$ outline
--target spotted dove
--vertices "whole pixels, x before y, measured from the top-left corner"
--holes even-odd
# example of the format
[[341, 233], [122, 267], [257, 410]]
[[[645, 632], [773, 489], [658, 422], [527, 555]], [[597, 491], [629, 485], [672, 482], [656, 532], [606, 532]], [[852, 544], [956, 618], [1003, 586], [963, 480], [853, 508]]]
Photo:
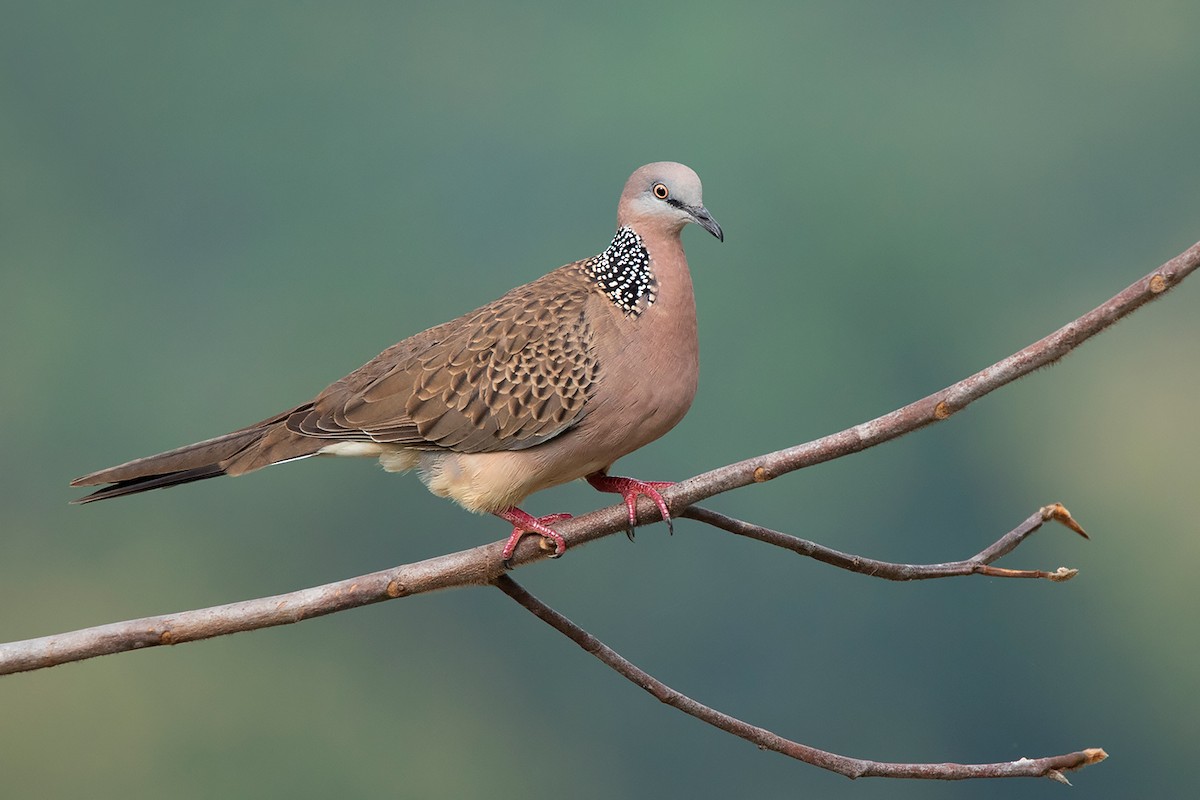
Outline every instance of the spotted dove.
[[470, 511], [494, 513], [515, 526], [502, 555], [507, 562], [523, 533], [534, 532], [552, 541], [556, 556], [565, 550], [563, 538], [549, 525], [570, 515], [534, 518], [516, 507], [533, 492], [583, 477], [599, 490], [623, 495], [633, 530], [638, 496], [651, 497], [669, 523], [670, 513], [658, 489], [670, 485], [607, 475], [612, 462], [664, 435], [684, 417], [697, 389], [698, 347], [692, 283], [679, 233], [693, 221], [723, 241], [723, 231], [702, 203], [701, 180], [688, 166], [662, 161], [638, 168], [627, 181], [618, 204], [616, 235], [603, 253], [559, 268], [467, 314], [401, 341], [303, 404], [226, 435], [88, 474], [71, 482], [74, 487], [110, 484], [74, 502], [85, 503], [223, 475], [239, 475], [273, 464], [319, 455], [376, 457], [388, 472], [415, 469], [433, 494], [451, 498]]

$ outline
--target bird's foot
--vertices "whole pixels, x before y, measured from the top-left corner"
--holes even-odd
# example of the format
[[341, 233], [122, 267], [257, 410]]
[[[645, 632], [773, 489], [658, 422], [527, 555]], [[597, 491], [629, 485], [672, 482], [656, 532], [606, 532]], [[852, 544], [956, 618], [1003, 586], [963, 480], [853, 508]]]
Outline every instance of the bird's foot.
[[521, 538], [528, 533], [535, 533], [554, 543], [554, 551], [550, 558], [556, 558], [562, 555], [566, 548], [565, 540], [561, 535], [549, 527], [550, 524], [571, 518], [572, 514], [562, 513], [539, 517], [534, 517], [514, 506], [496, 514], [514, 526], [513, 531], [502, 552], [502, 559], [506, 568]]
[[589, 484], [599, 491], [622, 494], [629, 516], [629, 527], [626, 532], [628, 537], [632, 540], [637, 514], [637, 503], [639, 496], [645, 495], [655, 503], [668, 527], [669, 533], [673, 534], [673, 523], [667, 504], [658, 490], [672, 486], [674, 482], [643, 481], [625, 477], [611, 476], [601, 473], [594, 473], [586, 478]]

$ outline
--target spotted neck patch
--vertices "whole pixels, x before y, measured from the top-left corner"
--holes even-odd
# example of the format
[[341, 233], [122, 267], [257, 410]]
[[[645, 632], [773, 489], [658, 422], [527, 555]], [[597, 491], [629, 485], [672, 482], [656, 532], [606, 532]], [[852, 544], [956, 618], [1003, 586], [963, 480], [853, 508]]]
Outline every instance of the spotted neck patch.
[[[650, 256], [640, 236], [630, 228], [622, 226], [618, 229], [610, 245], [601, 253], [583, 262], [581, 269], [613, 303], [628, 316], [637, 316], [656, 300], [657, 281], [650, 267]], [[645, 303], [640, 302], [644, 296]]]

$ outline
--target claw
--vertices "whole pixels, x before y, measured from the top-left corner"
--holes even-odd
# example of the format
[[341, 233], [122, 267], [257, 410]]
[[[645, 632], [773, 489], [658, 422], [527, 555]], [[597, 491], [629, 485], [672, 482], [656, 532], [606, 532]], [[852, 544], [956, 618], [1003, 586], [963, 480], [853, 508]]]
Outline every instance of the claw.
[[655, 503], [668, 527], [669, 533], [673, 534], [673, 522], [666, 502], [658, 490], [672, 486], [673, 482], [642, 481], [624, 477], [610, 476], [600, 473], [596, 473], [587, 477], [588, 483], [599, 491], [621, 494], [627, 507], [629, 518], [629, 527], [626, 532], [632, 542], [637, 519], [637, 503], [639, 496], [645, 495]]
[[527, 533], [535, 533], [554, 543], [554, 551], [550, 558], [558, 558], [565, 552], [566, 546], [564, 538], [550, 527], [550, 524], [571, 518], [572, 514], [560, 513], [535, 518], [514, 506], [496, 514], [514, 526], [513, 531], [505, 545], [502, 554], [503, 565], [507, 568], [520, 539]]

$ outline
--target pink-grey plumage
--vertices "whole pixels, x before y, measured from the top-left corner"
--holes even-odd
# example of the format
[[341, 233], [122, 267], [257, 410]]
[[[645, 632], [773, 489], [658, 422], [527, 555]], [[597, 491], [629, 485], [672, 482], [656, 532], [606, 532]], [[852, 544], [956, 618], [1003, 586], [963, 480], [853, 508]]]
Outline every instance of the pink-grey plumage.
[[85, 503], [222, 475], [239, 475], [273, 464], [314, 455], [375, 456], [389, 472], [415, 468], [431, 492], [452, 499], [471, 511], [493, 513], [515, 526], [503, 556], [507, 561], [523, 532], [536, 532], [553, 540], [559, 555], [566, 545], [549, 525], [564, 515], [534, 518], [516, 507], [533, 492], [585, 476], [597, 489], [623, 494], [633, 526], [638, 495], [650, 496], [669, 522], [669, 512], [658, 490], [665, 485], [606, 475], [613, 461], [662, 436], [682, 419], [696, 394], [698, 371], [697, 328], [691, 278], [680, 238], [682, 227], [694, 221], [723, 241], [723, 232], [703, 205], [701, 181], [689, 167], [667, 161], [639, 167], [628, 179], [618, 205], [616, 236], [599, 255], [566, 265], [463, 316], [405, 339], [321, 392], [316, 399], [229, 434], [92, 473], [72, 481], [72, 486], [108, 485], [74, 502]]

